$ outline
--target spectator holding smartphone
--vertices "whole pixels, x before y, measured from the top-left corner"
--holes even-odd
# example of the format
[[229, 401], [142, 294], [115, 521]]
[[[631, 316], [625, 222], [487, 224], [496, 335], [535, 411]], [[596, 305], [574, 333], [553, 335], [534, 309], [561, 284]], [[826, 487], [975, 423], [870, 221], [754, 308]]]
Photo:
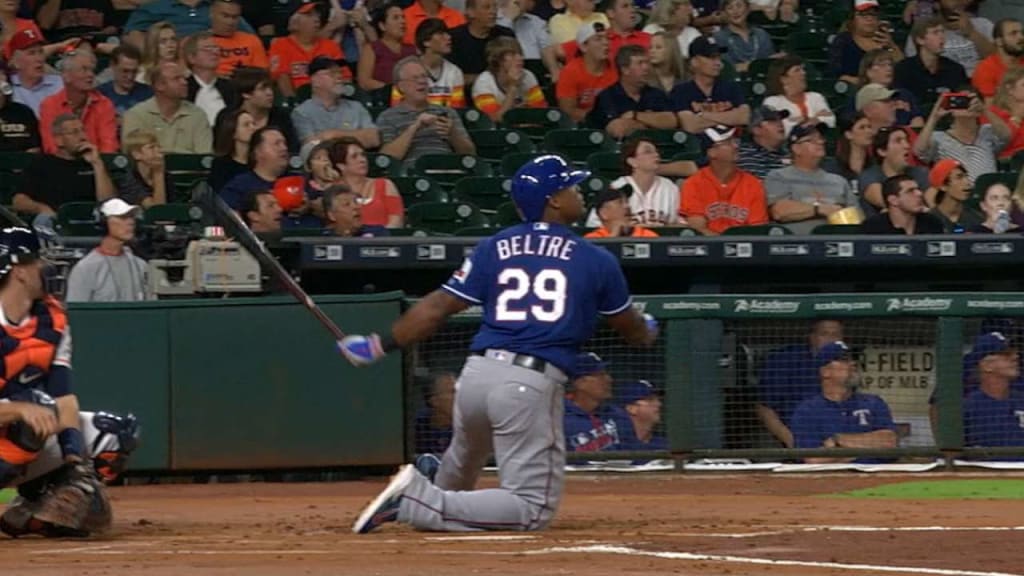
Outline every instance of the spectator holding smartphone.
[[839, 33], [832, 42], [829, 68], [834, 75], [850, 84], [856, 84], [861, 60], [868, 51], [882, 49], [891, 53], [895, 62], [901, 60], [903, 55], [893, 41], [890, 24], [880, 21], [879, 6], [877, 0], [854, 0], [854, 13], [845, 30]]
[[[936, 102], [926, 123], [914, 144], [914, 153], [922, 160], [931, 163], [943, 158], [950, 158], [958, 161], [965, 168], [972, 184], [979, 175], [998, 171], [996, 160], [997, 154], [1010, 140], [1010, 129], [1004, 121], [981, 101], [977, 94], [969, 91], [944, 93]], [[936, 131], [937, 121], [946, 116], [952, 116], [952, 124], [945, 131]], [[983, 114], [989, 122], [982, 125], [979, 120]]]
[[[939, 15], [945, 21], [946, 34], [942, 55], [962, 65], [969, 77], [973, 74], [979, 62], [995, 50], [992, 40], [994, 25], [989, 19], [973, 16], [967, 10], [969, 0], [939, 0]], [[912, 36], [907, 39], [906, 52], [909, 57], [918, 53]]]

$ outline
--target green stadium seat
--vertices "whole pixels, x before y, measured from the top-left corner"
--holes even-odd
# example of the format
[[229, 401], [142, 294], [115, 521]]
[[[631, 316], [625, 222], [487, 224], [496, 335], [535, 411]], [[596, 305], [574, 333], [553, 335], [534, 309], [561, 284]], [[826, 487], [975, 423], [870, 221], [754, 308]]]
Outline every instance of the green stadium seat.
[[101, 236], [102, 233], [95, 219], [96, 202], [68, 202], [60, 206], [57, 211], [57, 232], [63, 236]]
[[391, 236], [398, 237], [425, 237], [433, 235], [429, 231], [416, 228], [407, 227], [405, 228], [394, 228], [388, 229]]
[[491, 165], [475, 156], [458, 154], [427, 154], [417, 158], [410, 172], [411, 175], [418, 175], [427, 176], [437, 181], [443, 186], [451, 187], [460, 179], [467, 176], [491, 176], [493, 172]]
[[541, 141], [547, 132], [558, 129], [568, 129], [574, 126], [571, 118], [557, 108], [513, 108], [504, 114], [500, 125], [505, 128], [519, 130], [526, 134], [534, 140]]
[[729, 228], [722, 232], [722, 236], [775, 236], [790, 235], [793, 233], [786, 227], [779, 224], [765, 224], [759, 225], [736, 226]]
[[623, 175], [622, 156], [619, 152], [598, 152], [589, 155], [586, 160], [588, 169], [595, 175], [609, 180], [613, 180]]
[[593, 175], [580, 183], [580, 190], [587, 200], [588, 204], [592, 201], [595, 195], [603, 190], [607, 189], [610, 185], [610, 180], [601, 177], [597, 175]]
[[105, 166], [109, 172], [124, 172], [129, 170], [131, 163], [129, 157], [124, 154], [116, 153], [118, 154], [100, 154]]
[[488, 160], [500, 161], [508, 152], [534, 152], [535, 146], [527, 135], [519, 131], [510, 129], [493, 129], [491, 130], [470, 130], [469, 134], [476, 147], [477, 155]]
[[635, 132], [631, 136], [631, 138], [645, 138], [650, 140], [655, 143], [659, 151], [661, 158], [666, 159], [683, 152], [687, 152], [695, 148], [699, 151], [699, 143], [696, 138], [681, 130], [668, 130], [646, 129]]
[[811, 232], [812, 235], [855, 235], [860, 233], [861, 226], [858, 224], [823, 224], [815, 227]]
[[596, 152], [609, 151], [614, 151], [616, 147], [614, 141], [602, 131], [590, 129], [575, 129], [571, 130], [552, 130], [545, 135], [543, 149], [554, 151], [564, 156], [569, 160], [575, 162], [585, 162], [588, 156]]
[[495, 227], [487, 226], [483, 226], [481, 227], [472, 227], [462, 228], [455, 231], [454, 235], [458, 237], [488, 237], [492, 235], [500, 229]]
[[1015, 189], [1018, 178], [1017, 174], [1013, 172], [995, 172], [980, 175], [976, 178], [974, 184], [974, 195], [980, 199], [987, 188], [993, 184], [998, 183], [1003, 183], [1012, 191]]
[[373, 153], [368, 153], [369, 177], [386, 177], [393, 178], [403, 175], [403, 163], [399, 160], [385, 154]]
[[663, 226], [651, 228], [659, 237], [684, 237], [703, 236], [700, 232], [694, 228], [687, 226]]
[[769, 67], [774, 60], [772, 59], [760, 59], [751, 61], [745, 75], [753, 80], [762, 80], [766, 79]]
[[485, 211], [495, 212], [500, 205], [508, 201], [511, 188], [511, 182], [508, 178], [496, 177], [465, 177], [456, 182], [453, 192], [458, 201], [470, 202]]
[[829, 57], [828, 47], [830, 42], [829, 33], [813, 31], [798, 31], [790, 35], [785, 48], [786, 51], [797, 55], [816, 66], [827, 66]]
[[433, 202], [446, 202], [450, 200], [450, 195], [440, 184], [430, 178], [422, 176], [408, 176], [406, 177], [397, 177], [391, 178], [403, 199], [403, 201], [406, 206], [420, 202], [432, 201]]
[[201, 214], [201, 209], [196, 207], [198, 211], [197, 217], [193, 217], [193, 206], [187, 203], [166, 203], [168, 204], [155, 205], [148, 208], [144, 211], [143, 217], [146, 222], [152, 224], [172, 224], [185, 226], [199, 221]]
[[462, 228], [488, 226], [490, 223], [487, 217], [474, 205], [466, 202], [454, 202], [450, 203], [434, 202], [424, 202], [407, 207], [406, 213], [408, 226], [427, 230], [434, 232], [451, 234]]
[[193, 173], [203, 175], [207, 175], [212, 167], [214, 156], [207, 154], [169, 154], [165, 156], [165, 166], [167, 171], [171, 173]]
[[522, 222], [514, 203], [509, 201], [498, 206], [496, 215], [493, 220], [495, 225], [501, 227], [505, 227], [515, 225]]
[[294, 100], [296, 104], [300, 104], [311, 98], [312, 92], [311, 84], [308, 83], [296, 89]]
[[547, 154], [547, 152], [536, 151], [538, 152], [512, 152], [507, 154], [502, 157], [499, 169], [502, 176], [511, 177], [521, 167], [526, 163], [536, 157]]
[[687, 140], [684, 151], [677, 153], [669, 158], [669, 161], [695, 161], [702, 157], [704, 153], [698, 140], [694, 137]]
[[487, 130], [496, 128], [494, 122], [485, 114], [476, 109], [469, 108], [457, 110], [465, 128], [468, 130]]

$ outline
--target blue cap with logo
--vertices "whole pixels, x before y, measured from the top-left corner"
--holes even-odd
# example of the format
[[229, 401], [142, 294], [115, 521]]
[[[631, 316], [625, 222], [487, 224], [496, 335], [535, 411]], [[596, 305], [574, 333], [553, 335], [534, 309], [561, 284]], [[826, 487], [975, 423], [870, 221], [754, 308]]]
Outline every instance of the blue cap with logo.
[[576, 358], [576, 366], [575, 373], [576, 377], [580, 377], [607, 371], [607, 363], [598, 355], [592, 352], [578, 354]]
[[852, 354], [850, 348], [842, 341], [834, 341], [821, 347], [815, 357], [815, 361], [818, 368], [822, 367], [834, 361], [843, 360], [852, 360]]
[[623, 406], [627, 406], [637, 401], [660, 396], [660, 392], [647, 380], [637, 380], [628, 382], [618, 387], [618, 393], [617, 395], [619, 403]]
[[1005, 335], [1000, 332], [989, 332], [978, 336], [975, 341], [971, 354], [977, 362], [989, 355], [1002, 353], [1012, 348], [1010, 341]]

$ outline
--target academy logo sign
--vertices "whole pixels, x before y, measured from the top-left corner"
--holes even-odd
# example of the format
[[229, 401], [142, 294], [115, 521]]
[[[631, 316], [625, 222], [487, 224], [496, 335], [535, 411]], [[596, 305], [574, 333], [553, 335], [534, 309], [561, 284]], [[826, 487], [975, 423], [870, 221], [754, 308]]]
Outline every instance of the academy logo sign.
[[853, 301], [845, 302], [829, 301], [827, 302], [815, 302], [813, 307], [815, 311], [830, 312], [851, 312], [858, 311], [860, 312], [873, 310], [874, 304], [869, 301]]
[[751, 299], [736, 299], [734, 302], [734, 313], [741, 313], [766, 314], [792, 314], [798, 312], [800, 307], [800, 302], [774, 299], [769, 300]]
[[941, 312], [948, 311], [951, 307], [952, 303], [952, 299], [944, 298], [931, 298], [927, 297], [913, 298], [906, 297], [904, 298], [887, 298], [886, 312]]

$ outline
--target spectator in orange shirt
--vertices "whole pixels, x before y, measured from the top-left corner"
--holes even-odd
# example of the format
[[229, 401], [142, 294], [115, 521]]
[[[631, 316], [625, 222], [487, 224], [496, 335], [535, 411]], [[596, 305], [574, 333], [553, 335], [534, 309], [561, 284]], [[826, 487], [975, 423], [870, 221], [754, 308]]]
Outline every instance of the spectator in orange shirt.
[[997, 21], [993, 32], [995, 51], [979, 63], [972, 78], [972, 83], [987, 103], [991, 103], [1001, 80], [1009, 68], [1014, 67], [1024, 66], [1024, 25], [1020, 20], [1009, 18]]
[[619, 188], [608, 188], [598, 193], [595, 200], [593, 209], [597, 214], [601, 222], [601, 227], [584, 235], [585, 238], [634, 237], [657, 237], [656, 233], [646, 228], [633, 225], [630, 210], [629, 199], [633, 192], [633, 187], [627, 184]]
[[214, 35], [214, 39], [221, 50], [221, 57], [217, 75], [224, 77], [231, 77], [237, 67], [244, 67], [269, 68], [269, 61], [261, 40], [253, 34], [239, 31], [242, 9], [239, 3], [235, 0], [212, 0], [210, 11], [211, 30]]
[[709, 164], [684, 182], [681, 189], [680, 215], [688, 221], [689, 225], [705, 235], [717, 235], [734, 226], [764, 224], [769, 221], [764, 187], [759, 179], [737, 168], [736, 163], [738, 155], [736, 129], [723, 126], [716, 126], [704, 130], [699, 136]]
[[403, 40], [405, 44], [416, 44], [416, 32], [420, 24], [425, 20], [432, 18], [443, 20], [449, 30], [467, 22], [466, 18], [462, 12], [443, 5], [443, 0], [417, 0], [404, 10], [406, 30]]
[[[95, 75], [96, 59], [92, 52], [87, 49], [78, 48], [67, 53], [59, 62], [65, 89], [47, 98], [40, 105], [40, 126], [51, 126], [56, 118], [63, 114], [73, 114], [82, 120], [88, 140], [94, 143], [101, 153], [115, 153], [119, 150], [117, 113], [114, 105], [110, 100], [95, 89]], [[44, 152], [51, 154], [57, 149], [52, 131], [44, 129], [41, 133]]]
[[556, 86], [556, 92], [559, 108], [575, 122], [581, 122], [592, 108], [599, 92], [617, 82], [618, 75], [608, 58], [608, 40], [605, 26], [599, 22], [580, 26], [576, 36], [577, 44], [582, 47], [582, 57], [573, 59], [563, 68]]
[[1004, 159], [1011, 158], [1016, 154], [1024, 149], [1024, 66], [1010, 69], [1002, 78], [991, 108], [993, 113], [1000, 117], [1007, 125], [1011, 133], [1010, 141], [1000, 152], [999, 157]]
[[[606, 0], [603, 9], [609, 23], [607, 34], [609, 45], [609, 60], [614, 62], [619, 49], [626, 45], [635, 45], [643, 47], [646, 51], [650, 51], [652, 37], [650, 33], [637, 30], [635, 26], [637, 22], [635, 5], [632, 0]], [[573, 40], [562, 44], [558, 46], [558, 55], [564, 60], [568, 60], [576, 56], [579, 50], [577, 43]]]
[[[289, 98], [295, 96], [298, 89], [310, 83], [310, 76], [308, 72], [309, 63], [318, 56], [324, 56], [333, 61], [344, 61], [344, 55], [337, 43], [319, 36], [323, 20], [323, 14], [317, 3], [301, 4], [291, 17], [289, 24], [290, 36], [275, 38], [270, 45], [270, 61], [271, 75], [275, 80], [281, 95]], [[343, 79], [351, 80], [351, 72], [346, 66], [341, 69]]]

